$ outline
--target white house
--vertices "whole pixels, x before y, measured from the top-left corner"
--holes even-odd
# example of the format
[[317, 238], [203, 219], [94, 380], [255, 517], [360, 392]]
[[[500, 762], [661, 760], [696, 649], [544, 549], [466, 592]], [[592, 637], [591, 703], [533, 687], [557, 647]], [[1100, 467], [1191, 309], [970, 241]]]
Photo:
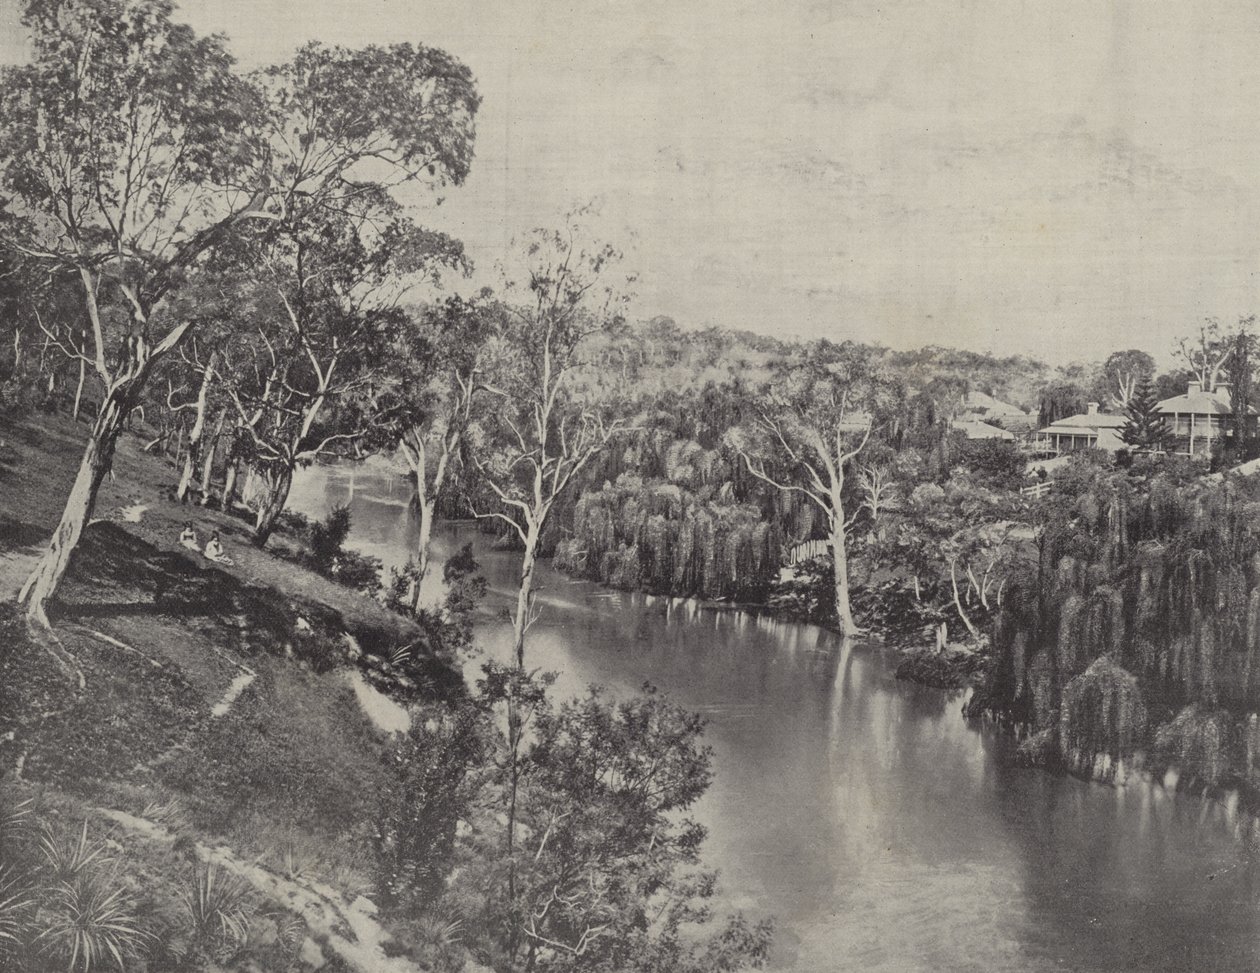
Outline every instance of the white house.
[[[1213, 391], [1204, 391], [1201, 381], [1191, 381], [1185, 394], [1162, 400], [1157, 405], [1157, 410], [1167, 426], [1174, 440], [1174, 452], [1191, 456], [1210, 454], [1213, 447], [1233, 437], [1235, 425], [1234, 411], [1231, 399], [1231, 388], [1229, 382], [1217, 382]], [[1255, 409], [1249, 409], [1248, 422], [1255, 424]]]
[[1120, 436], [1120, 430], [1126, 422], [1126, 417], [1100, 413], [1098, 402], [1089, 402], [1086, 413], [1065, 417], [1036, 432], [1033, 444], [1035, 452], [1056, 456], [1066, 453], [1089, 448], [1102, 449], [1113, 453], [1126, 447]]

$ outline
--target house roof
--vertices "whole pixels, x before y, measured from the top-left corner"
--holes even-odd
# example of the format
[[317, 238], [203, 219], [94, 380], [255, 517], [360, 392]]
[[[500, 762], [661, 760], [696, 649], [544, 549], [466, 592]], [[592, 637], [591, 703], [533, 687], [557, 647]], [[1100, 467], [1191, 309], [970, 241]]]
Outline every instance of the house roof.
[[970, 439], [992, 439], [1015, 440], [1014, 434], [1007, 430], [976, 420], [963, 419], [954, 421], [950, 426], [955, 430], [963, 432]]
[[973, 390], [967, 393], [965, 405], [966, 410], [996, 416], [1027, 416], [1026, 411], [1015, 405], [997, 399], [985, 393]]
[[[1191, 414], [1215, 416], [1233, 415], [1232, 405], [1216, 393], [1197, 391], [1176, 396], [1160, 401], [1156, 407], [1158, 412], [1166, 414]], [[1249, 412], [1255, 413], [1255, 408], [1249, 408]]]
[[1126, 418], [1122, 416], [1100, 413], [1083, 413], [1059, 419], [1038, 432], [1046, 433], [1061, 432], [1067, 434], [1097, 431], [1105, 429], [1119, 429], [1125, 424]]

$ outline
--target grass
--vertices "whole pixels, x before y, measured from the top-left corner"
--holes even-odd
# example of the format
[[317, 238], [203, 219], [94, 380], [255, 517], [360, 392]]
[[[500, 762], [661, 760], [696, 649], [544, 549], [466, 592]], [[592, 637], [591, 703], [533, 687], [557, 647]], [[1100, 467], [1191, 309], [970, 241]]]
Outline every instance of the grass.
[[[167, 494], [178, 472], [161, 458], [143, 453], [136, 437], [123, 437], [115, 464], [51, 616], [57, 636], [86, 676], [81, 693], [30, 633], [11, 596], [57, 521], [82, 449], [85, 429], [60, 417], [38, 416], [18, 423], [0, 419], [0, 664], [0, 855], [14, 842], [42, 851], [60, 889], [39, 907], [45, 962], [56, 956], [60, 968], [165, 969], [179, 958], [150, 942], [151, 961], [141, 959], [143, 930], [170, 944], [212, 934], [220, 946], [248, 942], [258, 969], [285, 969], [303, 940], [303, 924], [280, 903], [243, 902], [233, 882], [210, 869], [188, 875], [193, 844], [224, 844], [280, 873], [334, 887], [348, 902], [370, 886], [374, 809], [383, 785], [382, 741], [338, 669], [363, 666], [376, 684], [404, 701], [461, 691], [461, 678], [418, 625], [294, 562], [248, 544], [248, 526], [234, 515], [174, 503]], [[174, 847], [115, 832], [107, 852], [91, 820], [99, 808], [114, 808], [157, 822], [179, 836]], [[0, 970], [8, 940], [31, 915], [27, 885], [10, 869], [0, 872]], [[235, 565], [218, 567], [178, 546], [179, 528], [191, 518], [201, 536], [216, 529]], [[224, 715], [211, 714], [233, 680], [247, 670], [255, 676]], [[38, 793], [43, 832], [33, 830], [30, 799]], [[123, 521], [120, 509], [144, 507], [139, 523]], [[402, 665], [414, 679], [406, 684], [390, 675]], [[365, 651], [357, 659], [347, 634]], [[16, 766], [22, 780], [3, 779]], [[118, 874], [106, 858], [126, 866]]]

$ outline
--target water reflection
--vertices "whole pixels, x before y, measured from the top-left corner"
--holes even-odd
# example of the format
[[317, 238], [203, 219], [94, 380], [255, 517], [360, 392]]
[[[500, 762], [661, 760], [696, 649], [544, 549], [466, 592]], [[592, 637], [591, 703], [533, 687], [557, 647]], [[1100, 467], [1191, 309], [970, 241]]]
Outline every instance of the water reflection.
[[[721, 869], [727, 905], [780, 918], [774, 965], [802, 970], [1222, 970], [1251, 970], [1257, 965], [1260, 931], [1246, 872], [1235, 866], [1237, 849], [1230, 809], [1137, 782], [1119, 790], [1013, 767], [1004, 742], [968, 728], [958, 715], [963, 697], [895, 681], [891, 661], [877, 648], [842, 641], [826, 631], [750, 612], [708, 609], [688, 600], [606, 591], [542, 568], [542, 616], [530, 635], [530, 663], [559, 673], [558, 691], [576, 694], [593, 682], [627, 693], [650, 681], [707, 715], [717, 777], [696, 813], [710, 830], [705, 859]], [[314, 516], [353, 496], [353, 543], [391, 566], [405, 562], [416, 537], [402, 479], [312, 471], [296, 481], [292, 506]], [[453, 527], [437, 537], [438, 559], [473, 539], [491, 588], [480, 630], [487, 656], [508, 659], [511, 639], [500, 613], [511, 606], [518, 567], [512, 555], [488, 550], [468, 527]], [[425, 595], [438, 596], [434, 577]]]

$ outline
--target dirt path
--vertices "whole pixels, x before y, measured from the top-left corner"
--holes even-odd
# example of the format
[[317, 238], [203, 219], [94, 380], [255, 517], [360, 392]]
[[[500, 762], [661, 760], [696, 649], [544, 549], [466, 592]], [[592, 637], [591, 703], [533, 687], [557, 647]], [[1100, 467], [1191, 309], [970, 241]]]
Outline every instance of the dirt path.
[[[200, 861], [215, 864], [246, 881], [267, 898], [295, 912], [304, 919], [314, 940], [323, 940], [327, 948], [360, 973], [421, 973], [421, 968], [404, 959], [387, 955], [382, 945], [390, 939], [377, 921], [375, 905], [362, 896], [346, 906], [334, 890], [315, 882], [298, 882], [282, 877], [255, 863], [244, 860], [229, 848], [222, 846], [212, 847], [197, 841], [193, 847]], [[117, 810], [97, 809], [99, 814], [130, 832], [160, 844], [172, 845], [177, 835], [157, 823]], [[464, 968], [471, 972], [482, 968], [470, 964]]]

